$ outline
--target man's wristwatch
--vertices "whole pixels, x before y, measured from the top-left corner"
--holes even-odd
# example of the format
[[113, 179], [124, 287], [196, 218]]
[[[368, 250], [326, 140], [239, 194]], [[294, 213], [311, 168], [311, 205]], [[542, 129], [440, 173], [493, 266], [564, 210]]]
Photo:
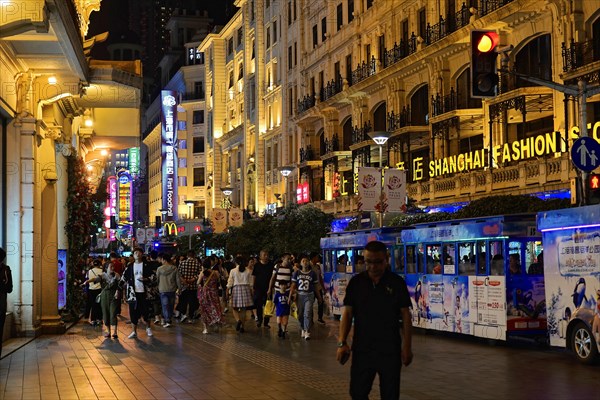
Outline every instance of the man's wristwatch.
[[345, 346], [346, 345], [347, 345], [346, 341], [340, 341], [337, 343], [337, 347], [340, 348]]

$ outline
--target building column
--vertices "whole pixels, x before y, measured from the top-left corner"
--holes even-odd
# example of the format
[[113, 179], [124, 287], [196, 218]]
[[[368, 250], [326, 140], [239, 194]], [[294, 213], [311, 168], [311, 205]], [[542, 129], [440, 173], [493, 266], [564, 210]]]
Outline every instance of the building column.
[[41, 223], [40, 227], [41, 241], [40, 278], [35, 290], [40, 292], [41, 302], [40, 308], [41, 320], [41, 330], [43, 334], [55, 334], [64, 333], [65, 327], [58, 313], [58, 259], [57, 254], [58, 246], [58, 237], [57, 210], [58, 206], [56, 182], [69, 180], [64, 172], [59, 180], [56, 162], [55, 148], [53, 138], [42, 139], [38, 154], [38, 159], [41, 166], [39, 184], [41, 193]]

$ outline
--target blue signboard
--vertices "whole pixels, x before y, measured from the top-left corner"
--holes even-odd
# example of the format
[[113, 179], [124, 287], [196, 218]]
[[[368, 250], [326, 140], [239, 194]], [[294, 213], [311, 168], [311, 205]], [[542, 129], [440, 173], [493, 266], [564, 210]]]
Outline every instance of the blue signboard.
[[579, 169], [586, 172], [591, 172], [600, 166], [600, 145], [593, 137], [581, 137], [574, 142], [571, 151], [571, 158], [574, 165]]

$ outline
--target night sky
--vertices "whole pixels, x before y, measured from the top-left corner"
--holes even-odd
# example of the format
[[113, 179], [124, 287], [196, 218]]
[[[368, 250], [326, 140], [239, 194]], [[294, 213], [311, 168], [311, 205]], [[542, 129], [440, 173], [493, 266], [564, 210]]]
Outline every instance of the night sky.
[[[99, 12], [92, 12], [90, 19], [90, 24], [88, 37], [111, 30], [111, 27], [124, 27], [128, 26], [129, 10], [129, 2], [136, 2], [142, 7], [154, 7], [155, 0], [103, 0], [101, 4], [101, 8]], [[216, 25], [224, 25], [227, 21], [227, 17], [226, 13], [228, 1], [220, 0], [164, 0], [175, 5], [185, 6], [181, 8], [208, 10], [210, 17], [214, 19]], [[234, 2], [230, 0], [229, 3]]]

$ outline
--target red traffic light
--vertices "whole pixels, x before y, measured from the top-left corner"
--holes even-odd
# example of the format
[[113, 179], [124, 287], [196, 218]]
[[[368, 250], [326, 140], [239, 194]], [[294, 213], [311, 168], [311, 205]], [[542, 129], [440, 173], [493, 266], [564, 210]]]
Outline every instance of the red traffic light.
[[488, 53], [494, 51], [499, 42], [499, 35], [494, 32], [484, 32], [480, 37], [476, 45], [477, 50], [482, 53]]
[[600, 175], [594, 174], [590, 174], [589, 177], [589, 189], [592, 190], [596, 190], [600, 189]]

